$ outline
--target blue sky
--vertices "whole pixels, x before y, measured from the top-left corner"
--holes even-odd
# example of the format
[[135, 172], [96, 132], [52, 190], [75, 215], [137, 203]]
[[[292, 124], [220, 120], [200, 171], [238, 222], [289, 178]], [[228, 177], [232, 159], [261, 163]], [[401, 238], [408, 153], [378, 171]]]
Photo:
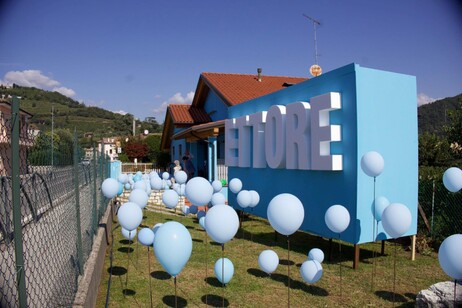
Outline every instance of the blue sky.
[[389, 1], [343, 0], [280, 1], [272, 0], [197, 1], [111, 0], [0, 0], [0, 81], [58, 91], [86, 104], [98, 106], [110, 110], [130, 113], [141, 119], [152, 115], [163, 123], [166, 104], [171, 103], [190, 103], [201, 72], [219, 72], [253, 74], [261, 66], [264, 75], [309, 76], [309, 67], [315, 62], [313, 24], [301, 15], [308, 15], [322, 22], [317, 31], [319, 62], [325, 72], [353, 62], [362, 66], [417, 76], [417, 93], [421, 103], [462, 93], [462, 5], [456, 0], [393, 0]]

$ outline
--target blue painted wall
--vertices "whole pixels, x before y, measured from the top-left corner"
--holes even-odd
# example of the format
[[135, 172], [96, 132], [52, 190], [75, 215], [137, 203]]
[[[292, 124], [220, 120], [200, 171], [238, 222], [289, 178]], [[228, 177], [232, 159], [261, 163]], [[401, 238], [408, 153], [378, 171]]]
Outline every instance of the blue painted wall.
[[209, 114], [212, 120], [212, 121], [216, 121], [226, 119], [228, 118], [228, 108], [222, 100], [217, 96], [213, 90], [209, 90], [207, 97], [204, 104], [204, 108], [205, 112]]
[[[300, 229], [326, 237], [338, 237], [327, 228], [324, 221], [324, 213], [331, 205], [341, 204], [349, 210], [351, 218], [350, 226], [342, 233], [341, 238], [351, 243], [361, 243], [373, 241], [373, 225], [372, 206], [374, 190], [373, 180], [362, 172], [360, 165], [362, 155], [373, 150], [381, 153], [385, 161], [385, 170], [376, 180], [376, 195], [383, 195], [391, 201], [405, 204], [411, 211], [413, 218], [412, 225], [406, 235], [415, 234], [417, 229], [417, 177], [418, 167], [416, 82], [415, 77], [365, 68], [351, 64], [307, 81], [257, 99], [229, 108], [229, 119], [267, 110], [274, 104], [285, 105], [298, 101], [310, 102], [310, 98], [330, 92], [340, 92], [342, 109], [330, 113], [330, 123], [342, 125], [342, 141], [331, 145], [331, 154], [343, 154], [343, 171], [325, 171], [245, 168], [229, 167], [229, 180], [235, 177], [242, 179], [244, 189], [258, 191], [261, 197], [259, 205], [254, 209], [254, 214], [267, 218], [267, 205], [272, 198], [281, 193], [290, 193], [296, 195], [305, 206], [305, 219]], [[229, 203], [237, 208], [236, 196], [230, 192]], [[379, 223], [379, 232], [383, 230]]]

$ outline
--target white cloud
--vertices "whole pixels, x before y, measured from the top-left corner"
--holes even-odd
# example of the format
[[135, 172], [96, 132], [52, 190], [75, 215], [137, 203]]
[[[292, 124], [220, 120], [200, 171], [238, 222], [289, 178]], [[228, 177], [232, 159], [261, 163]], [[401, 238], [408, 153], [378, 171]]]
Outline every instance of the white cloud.
[[159, 107], [153, 109], [153, 113], [155, 114], [157, 119], [161, 120], [165, 117], [165, 113], [169, 104], [191, 104], [193, 100], [195, 92], [191, 91], [184, 96], [179, 92], [176, 93], [171, 97], [167, 100], [162, 103]]
[[123, 110], [120, 110], [116, 111], [112, 111], [115, 113], [123, 115], [127, 115], [125, 114], [129, 113]]
[[60, 82], [49, 77], [45, 75], [39, 70], [26, 70], [22, 71], [10, 71], [5, 74], [3, 78], [0, 82], [2, 84], [11, 86], [13, 83], [20, 86], [40, 88], [41, 89], [55, 91], [69, 97], [75, 96], [76, 92], [72, 89], [65, 87], [61, 86]]
[[73, 90], [69, 88], [65, 87], [55, 87], [57, 88], [53, 88], [53, 91], [60, 93], [68, 97], [72, 97], [76, 95], [76, 92]]
[[417, 96], [417, 100], [418, 106], [420, 106], [431, 103], [437, 100], [433, 98], [432, 98], [427, 95], [423, 93], [419, 93]]

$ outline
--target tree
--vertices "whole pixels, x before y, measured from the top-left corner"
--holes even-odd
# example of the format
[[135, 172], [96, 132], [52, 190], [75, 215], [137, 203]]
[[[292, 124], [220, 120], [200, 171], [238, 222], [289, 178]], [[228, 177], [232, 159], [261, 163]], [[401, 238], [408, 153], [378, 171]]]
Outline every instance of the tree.
[[453, 158], [449, 142], [444, 138], [439, 138], [436, 134], [428, 133], [423, 133], [419, 138], [419, 166], [444, 166], [448, 164]]
[[124, 153], [126, 153], [130, 160], [138, 159], [140, 161], [144, 161], [147, 159], [148, 155], [148, 148], [147, 144], [141, 141], [133, 140], [129, 140], [125, 145], [124, 150], [123, 148]]

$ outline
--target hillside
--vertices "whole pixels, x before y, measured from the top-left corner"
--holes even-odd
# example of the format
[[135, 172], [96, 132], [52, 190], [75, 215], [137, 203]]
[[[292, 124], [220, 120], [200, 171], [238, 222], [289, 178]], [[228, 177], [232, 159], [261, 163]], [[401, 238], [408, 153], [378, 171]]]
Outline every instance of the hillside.
[[418, 109], [418, 125], [419, 135], [426, 132], [435, 133], [438, 135], [443, 135], [445, 126], [450, 124], [450, 115], [451, 111], [460, 108], [462, 103], [462, 94], [453, 97], [449, 97], [436, 101], [432, 103], [421, 106]]
[[[44, 131], [51, 130], [52, 116], [52, 107], [54, 111], [54, 128], [62, 128], [72, 130], [76, 129], [80, 139], [87, 133], [92, 133], [95, 138], [118, 136], [131, 135], [133, 126], [133, 115], [129, 114], [123, 115], [116, 113], [97, 107], [87, 106], [59, 93], [46, 91], [40, 89], [34, 88], [16, 86], [12, 88], [4, 88], [0, 87], [0, 94], [6, 97], [15, 95], [21, 97], [20, 104], [20, 108], [32, 114], [31, 123], [35, 124], [39, 129]], [[137, 131], [143, 131], [146, 129], [150, 132], [162, 132], [162, 127], [155, 121], [137, 121]]]

